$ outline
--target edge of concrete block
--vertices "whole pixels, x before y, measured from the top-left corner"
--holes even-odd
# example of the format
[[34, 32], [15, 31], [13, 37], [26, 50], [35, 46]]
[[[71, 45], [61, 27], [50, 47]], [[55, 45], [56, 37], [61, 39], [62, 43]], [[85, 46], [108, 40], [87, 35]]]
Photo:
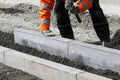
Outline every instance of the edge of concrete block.
[[21, 45], [30, 47], [35, 48], [40, 51], [43, 51], [48, 53], [52, 55], [55, 55], [64, 57], [68, 57], [69, 53], [68, 52], [68, 43], [73, 40], [61, 38], [58, 36], [52, 37], [48, 37], [44, 36], [39, 32], [34, 31], [30, 30], [22, 29], [15, 29], [14, 32], [14, 39], [15, 43], [17, 43]]
[[4, 57], [4, 53], [11, 50], [11, 49], [0, 46], [0, 63], [4, 63], [5, 62]]
[[102, 77], [98, 75], [93, 74], [91, 73], [85, 72], [77, 75], [77, 80], [113, 80], [105, 77]]
[[9, 51], [5, 52], [5, 65], [11, 66], [12, 67], [23, 71], [35, 76], [39, 78], [42, 78], [44, 80], [76, 80], [77, 76], [76, 78], [76, 75], [85, 72], [81, 70], [80, 70], [67, 66], [57, 63], [47, 60], [33, 56], [20, 52], [13, 50], [11, 51]]
[[120, 58], [120, 51], [118, 50], [104, 47], [91, 44], [83, 43], [84, 42], [72, 41], [74, 42], [70, 42], [69, 45], [69, 59], [74, 60], [72, 61], [82, 62], [86, 65], [90, 66], [94, 68], [101, 69], [109, 69], [114, 71], [120, 73], [120, 62], [119, 64]]
[[[5, 62], [4, 64], [11, 67], [21, 70], [35, 76], [39, 78], [41, 78], [45, 80], [99, 80], [98, 77], [98, 75], [90, 73], [74, 68], [64, 65], [54, 62], [40, 58], [30, 55], [20, 52], [13, 50], [9, 50], [11, 51], [7, 51], [3, 54], [5, 54], [4, 60], [5, 58]], [[105, 80], [112, 80], [101, 76], [99, 76], [100, 79]], [[90, 77], [87, 76], [89, 75]]]
[[68, 43], [70, 44], [79, 45], [83, 47], [91, 48], [92, 49], [101, 50], [105, 52], [109, 52], [112, 53], [110, 52], [120, 55], [120, 51], [119, 50], [106, 47], [98, 46], [99, 45], [90, 44], [82, 42], [76, 41], [72, 41]]
[[14, 28], [14, 33], [17, 32], [22, 32], [28, 34], [34, 35], [35, 36], [42, 37], [55, 40], [63, 42], [68, 42], [72, 41], [72, 40], [64, 38], [59, 37], [61, 36], [50, 37], [46, 37], [41, 34], [41, 32], [37, 32], [37, 31], [30, 30], [19, 28], [15, 29]]

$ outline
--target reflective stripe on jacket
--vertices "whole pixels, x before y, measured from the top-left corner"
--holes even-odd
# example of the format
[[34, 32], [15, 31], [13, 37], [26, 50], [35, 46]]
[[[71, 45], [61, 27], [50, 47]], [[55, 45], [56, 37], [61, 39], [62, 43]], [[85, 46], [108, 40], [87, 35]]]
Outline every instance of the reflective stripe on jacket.
[[76, 4], [78, 7], [80, 11], [80, 12], [84, 12], [86, 10], [90, 9], [92, 6], [92, 1], [94, 0], [77, 0], [76, 3]]
[[51, 9], [52, 9], [54, 4], [54, 0], [40, 0], [40, 13], [39, 11], [40, 15], [40, 30], [48, 30], [50, 25], [50, 21]]

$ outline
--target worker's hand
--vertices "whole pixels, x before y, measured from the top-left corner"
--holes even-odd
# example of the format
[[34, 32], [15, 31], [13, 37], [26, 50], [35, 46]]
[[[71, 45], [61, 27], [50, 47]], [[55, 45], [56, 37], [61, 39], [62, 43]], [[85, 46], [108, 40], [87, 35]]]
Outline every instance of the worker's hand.
[[76, 14], [78, 14], [80, 12], [78, 6], [77, 8], [77, 4], [73, 1], [75, 0], [66, 0], [65, 3], [65, 7], [68, 11], [69, 9], [69, 13]]
[[69, 12], [69, 13], [76, 14], [80, 13], [79, 8], [77, 6], [73, 6], [73, 7]]
[[41, 31], [44, 36], [51, 37], [55, 36], [55, 34], [50, 30], [44, 30], [42, 31]]
[[74, 5], [74, 0], [65, 0], [65, 8], [70, 11], [70, 9], [71, 11]]

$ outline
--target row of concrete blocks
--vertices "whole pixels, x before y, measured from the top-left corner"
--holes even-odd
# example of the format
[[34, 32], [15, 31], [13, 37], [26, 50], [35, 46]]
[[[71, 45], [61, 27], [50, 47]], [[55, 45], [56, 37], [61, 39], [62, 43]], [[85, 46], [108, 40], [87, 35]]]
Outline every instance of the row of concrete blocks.
[[0, 63], [2, 63], [8, 66], [18, 69], [33, 75], [44, 80], [112, 80], [104, 77], [103, 77], [93, 74], [80, 70], [70, 67], [60, 64], [47, 60], [36, 57], [20, 52], [7, 48], [0, 46]]
[[21, 29], [17, 29], [15, 30], [14, 31], [14, 35], [15, 43], [19, 43], [18, 44], [30, 47], [35, 48], [40, 51], [44, 51], [51, 54], [51, 55], [55, 55], [65, 57], [73, 61], [80, 62], [84, 63], [84, 64], [97, 69], [109, 69], [117, 72], [120, 73], [120, 51], [118, 50], [108, 48], [100, 46], [89, 44], [73, 40], [62, 38], [55, 36], [57, 37], [46, 37], [42, 35], [38, 32], [33, 31], [29, 30]]

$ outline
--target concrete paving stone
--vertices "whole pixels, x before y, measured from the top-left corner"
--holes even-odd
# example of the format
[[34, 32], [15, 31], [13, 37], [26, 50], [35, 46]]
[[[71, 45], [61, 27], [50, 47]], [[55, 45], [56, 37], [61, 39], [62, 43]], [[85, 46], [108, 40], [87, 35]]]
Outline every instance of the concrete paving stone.
[[107, 78], [93, 74], [92, 73], [84, 72], [86, 73], [78, 74], [77, 80], [113, 80], [108, 78]]
[[27, 54], [12, 50], [13, 51], [7, 51], [5, 54], [5, 65], [11, 66], [11, 67], [22, 70], [23, 71], [38, 77], [43, 79], [44, 80], [77, 80], [77, 74], [83, 73], [85, 71], [80, 70], [70, 67], [60, 64], [50, 61], [36, 57], [29, 55], [27, 55]]
[[62, 38], [55, 36], [57, 37], [46, 37], [40, 34], [42, 33], [23, 29], [16, 29], [14, 32], [15, 43], [16, 43], [26, 46], [34, 48], [39, 50], [40, 51], [44, 51], [53, 55], [56, 55], [64, 57], [68, 57], [68, 42], [72, 41], [70, 39], [66, 39]]
[[90, 65], [89, 66], [99, 69], [97, 68], [102, 69], [109, 69], [117, 72], [120, 73], [120, 51], [118, 50], [108, 48], [100, 46], [98, 46], [90, 44], [80, 42], [76, 41], [72, 41], [74, 42], [69, 43], [69, 59], [74, 60], [72, 61], [82, 62], [86, 65]]
[[10, 50], [10, 49], [0, 46], [0, 63], [4, 63], [4, 52]]

